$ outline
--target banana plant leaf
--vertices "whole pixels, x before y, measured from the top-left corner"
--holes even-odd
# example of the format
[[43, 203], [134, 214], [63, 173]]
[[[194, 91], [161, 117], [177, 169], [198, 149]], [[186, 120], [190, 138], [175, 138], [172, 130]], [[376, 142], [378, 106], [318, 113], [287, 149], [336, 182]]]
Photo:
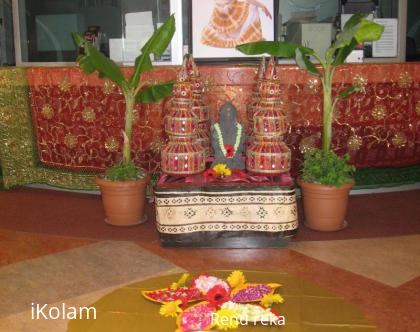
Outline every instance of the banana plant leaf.
[[243, 44], [236, 46], [236, 48], [243, 53], [249, 55], [257, 55], [266, 53], [278, 57], [295, 57], [295, 52], [299, 45], [292, 44], [287, 42], [275, 41], [258, 41], [260, 42], [255, 42]]
[[296, 54], [295, 58], [296, 62], [300, 68], [308, 70], [311, 74], [318, 76], [322, 76], [318, 70], [313, 63], [309, 60], [308, 55], [309, 57], [310, 53], [307, 53], [304, 48], [297, 48], [296, 50]]
[[118, 86], [122, 86], [123, 82], [125, 82], [125, 78], [117, 64], [113, 61], [101, 53], [90, 43], [83, 38], [80, 34], [76, 33], [72, 33], [74, 41], [77, 47], [82, 47], [85, 53], [85, 54], [79, 57], [79, 64], [81, 69], [87, 73], [91, 73], [96, 69], [101, 77], [106, 77], [115, 82]]
[[172, 82], [167, 82], [165, 83], [161, 83], [150, 86], [142, 90], [137, 94], [136, 99], [137, 102], [148, 103], [150, 103], [158, 101], [164, 98], [169, 95], [172, 91], [174, 83]]
[[346, 98], [355, 92], [361, 91], [360, 90], [360, 88], [356, 86], [352, 86], [346, 89], [337, 96], [338, 99], [344, 99]]
[[135, 70], [129, 82], [131, 86], [137, 86], [139, 82], [141, 73], [151, 69], [152, 65], [150, 61], [150, 54], [154, 54], [160, 56], [165, 52], [171, 41], [175, 32], [175, 19], [174, 15], [171, 15], [160, 28], [156, 30], [152, 36], [141, 49], [141, 55], [136, 58], [135, 65]]

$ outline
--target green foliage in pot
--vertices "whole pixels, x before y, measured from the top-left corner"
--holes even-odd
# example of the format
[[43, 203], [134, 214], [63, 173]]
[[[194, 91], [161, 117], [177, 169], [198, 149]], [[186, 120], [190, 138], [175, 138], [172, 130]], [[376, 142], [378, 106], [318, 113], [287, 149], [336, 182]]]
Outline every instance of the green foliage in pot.
[[312, 151], [308, 151], [305, 155], [302, 178], [306, 182], [319, 183], [338, 187], [349, 182], [353, 175], [355, 170], [354, 166], [348, 164], [349, 156], [339, 157], [331, 150], [326, 152], [318, 149], [313, 149]]
[[[321, 165], [317, 168], [317, 172], [312, 172], [311, 176], [304, 176], [308, 169], [314, 170], [313, 165], [318, 162], [322, 164], [326, 158], [330, 161], [334, 161], [330, 166], [338, 165], [335, 158], [342, 159], [331, 150], [332, 128], [333, 116], [337, 102], [347, 97], [360, 89], [356, 86], [351, 86], [333, 97], [332, 92], [332, 85], [335, 69], [340, 65], [342, 65], [347, 57], [360, 43], [379, 40], [385, 27], [372, 21], [366, 19], [367, 14], [358, 13], [353, 15], [346, 23], [342, 30], [332, 44], [326, 51], [324, 59], [317, 53], [313, 49], [290, 43], [277, 41], [263, 41], [238, 45], [237, 49], [242, 52], [249, 55], [265, 54], [266, 53], [278, 57], [294, 57], [297, 64], [300, 68], [305, 69], [311, 74], [319, 78], [322, 84], [323, 92], [323, 114], [322, 137], [322, 153], [306, 155], [305, 158], [312, 158], [308, 162], [308, 167], [304, 167], [304, 171], [303, 179], [307, 178], [314, 182], [325, 184], [329, 184], [330, 181], [322, 182], [333, 177], [328, 168]], [[319, 62], [320, 68], [310, 61], [311, 56]], [[348, 162], [348, 157], [344, 157], [343, 163]], [[326, 173], [318, 173], [318, 170], [325, 170]], [[315, 174], [318, 174], [318, 179], [313, 178]], [[333, 183], [342, 181], [333, 180]]]
[[148, 103], [155, 102], [167, 96], [171, 93], [173, 86], [173, 82], [169, 82], [150, 85], [141, 81], [141, 74], [152, 69], [151, 55], [161, 56], [170, 44], [175, 31], [175, 19], [172, 14], [160, 28], [158, 28], [142, 48], [140, 54], [136, 59], [133, 73], [130, 78], [126, 78], [116, 63], [98, 51], [91, 43], [86, 40], [78, 33], [73, 33], [73, 38], [77, 47], [83, 50], [83, 54], [79, 55], [77, 59], [79, 66], [84, 72], [89, 74], [98, 72], [100, 78], [106, 77], [116, 84], [121, 90], [124, 96], [126, 105], [124, 122], [125, 122], [123, 134], [124, 136], [123, 153], [122, 162], [106, 170], [105, 178], [114, 181], [125, 181], [138, 179], [144, 176], [144, 171], [136, 167], [131, 159], [132, 130], [134, 115], [134, 108], [137, 103]]

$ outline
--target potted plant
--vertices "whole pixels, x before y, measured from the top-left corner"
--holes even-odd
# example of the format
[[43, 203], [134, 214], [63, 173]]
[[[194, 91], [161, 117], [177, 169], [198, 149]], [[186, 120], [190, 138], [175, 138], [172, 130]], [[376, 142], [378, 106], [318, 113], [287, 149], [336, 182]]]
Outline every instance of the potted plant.
[[[344, 217], [346, 213], [349, 189], [355, 184], [352, 175], [354, 168], [348, 164], [348, 156], [338, 157], [331, 148], [333, 115], [338, 101], [357, 91], [359, 87], [351, 86], [333, 97], [332, 90], [333, 77], [336, 68], [343, 63], [349, 54], [361, 43], [378, 40], [382, 35], [384, 27], [372, 21], [366, 19], [367, 14], [357, 13], [349, 19], [330, 47], [326, 50], [324, 59], [311, 48], [278, 41], [262, 41], [240, 45], [236, 48], [245, 54], [252, 55], [267, 53], [279, 57], [294, 57], [296, 62], [299, 67], [318, 77], [322, 83], [323, 97], [322, 149], [309, 152], [304, 157], [303, 172], [301, 177], [298, 181], [303, 193], [303, 200], [306, 225], [312, 229], [326, 231], [335, 231], [345, 227]], [[310, 56], [319, 62], [320, 68], [311, 63]]]
[[129, 79], [126, 78], [116, 63], [102, 54], [89, 42], [77, 33], [73, 33], [74, 42], [82, 54], [78, 56], [77, 61], [81, 70], [89, 74], [97, 71], [101, 78], [107, 77], [120, 88], [125, 98], [125, 111], [123, 136], [124, 138], [122, 160], [117, 164], [107, 169], [104, 176], [97, 176], [96, 181], [100, 187], [106, 216], [106, 222], [113, 225], [122, 226], [135, 225], [145, 221], [145, 190], [150, 178], [148, 174], [133, 163], [131, 159], [133, 115], [134, 108], [137, 103], [148, 103], [157, 101], [172, 93], [173, 82], [150, 85], [141, 81], [141, 74], [146, 71], [151, 70], [153, 66], [150, 57], [152, 53], [160, 57], [168, 46], [175, 32], [175, 19], [172, 14], [167, 20], [150, 38], [141, 49], [141, 53], [136, 59], [133, 73]]

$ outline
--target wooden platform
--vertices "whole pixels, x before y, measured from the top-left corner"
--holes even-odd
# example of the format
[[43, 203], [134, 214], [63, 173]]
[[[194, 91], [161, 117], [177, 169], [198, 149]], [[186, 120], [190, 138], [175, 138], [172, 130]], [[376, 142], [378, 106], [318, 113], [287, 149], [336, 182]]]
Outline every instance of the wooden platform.
[[298, 225], [295, 191], [293, 183], [284, 184], [279, 180], [268, 179], [257, 183], [236, 181], [232, 182], [194, 183], [184, 183], [159, 181], [155, 191], [156, 217], [156, 222], [162, 246], [190, 247], [237, 248], [278, 247], [287, 245], [288, 239], [296, 233]]

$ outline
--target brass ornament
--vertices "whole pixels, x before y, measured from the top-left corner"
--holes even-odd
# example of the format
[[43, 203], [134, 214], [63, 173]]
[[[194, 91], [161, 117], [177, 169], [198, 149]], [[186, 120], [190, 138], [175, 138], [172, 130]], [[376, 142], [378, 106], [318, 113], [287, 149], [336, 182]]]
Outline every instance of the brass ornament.
[[393, 137], [391, 140], [393, 145], [397, 148], [401, 148], [405, 146], [406, 145], [408, 140], [407, 139], [406, 135], [402, 132], [397, 132]]
[[112, 136], [111, 136], [107, 138], [105, 142], [105, 147], [108, 152], [114, 152], [118, 151], [119, 148], [119, 144], [116, 138]]
[[402, 74], [401, 72], [399, 79], [398, 84], [400, 88], [408, 88], [412, 85], [413, 81], [413, 79], [408, 72], [403, 72]]
[[64, 143], [68, 148], [72, 148], [76, 147], [78, 142], [77, 137], [70, 133], [67, 133], [64, 139]]
[[363, 138], [357, 135], [354, 135], [350, 137], [347, 144], [349, 150], [354, 151], [358, 151], [363, 144]]
[[82, 113], [82, 117], [84, 121], [89, 122], [94, 122], [96, 118], [96, 115], [94, 109], [90, 107], [87, 107], [83, 109]]
[[381, 120], [385, 118], [386, 114], [386, 110], [384, 106], [380, 105], [376, 105], [374, 109], [372, 111], [372, 115], [375, 120]]

